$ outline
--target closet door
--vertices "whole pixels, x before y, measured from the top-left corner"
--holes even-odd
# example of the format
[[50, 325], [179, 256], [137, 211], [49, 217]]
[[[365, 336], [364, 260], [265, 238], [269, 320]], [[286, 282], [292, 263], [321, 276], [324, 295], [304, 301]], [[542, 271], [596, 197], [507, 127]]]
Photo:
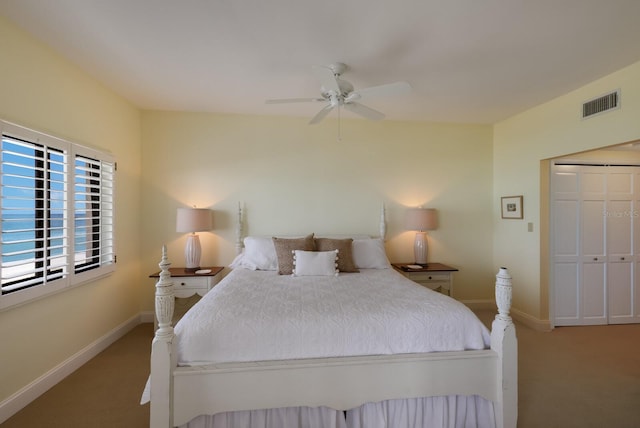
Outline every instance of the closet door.
[[581, 167], [583, 171], [579, 174], [580, 184], [580, 214], [581, 224], [579, 240], [580, 244], [580, 268], [579, 301], [581, 305], [581, 311], [579, 315], [578, 324], [586, 325], [607, 324], [606, 271], [607, 264], [606, 237], [606, 218], [604, 214], [606, 210], [606, 202], [607, 176], [604, 168], [596, 167]]
[[551, 214], [553, 227], [551, 241], [554, 252], [552, 271], [552, 281], [555, 286], [553, 303], [556, 326], [580, 324], [581, 305], [580, 300], [580, 287], [581, 266], [579, 262], [580, 215], [579, 180], [578, 168], [574, 166], [563, 166], [552, 169], [552, 210]]
[[552, 173], [552, 223], [554, 304], [554, 322], [556, 326], [607, 324], [606, 271], [607, 262], [605, 233], [606, 223], [604, 214], [606, 203], [606, 174], [603, 169], [573, 165], [554, 166]]
[[635, 168], [634, 173], [634, 200], [633, 223], [633, 246], [634, 250], [633, 265], [634, 272], [633, 279], [633, 289], [632, 294], [634, 322], [636, 323], [640, 323], [640, 168]]
[[632, 168], [616, 167], [607, 177], [607, 197], [606, 222], [608, 259], [607, 276], [608, 323], [613, 324], [630, 323], [635, 322], [634, 317], [635, 308], [634, 295], [634, 238], [635, 207], [634, 194], [635, 174]]
[[554, 303], [554, 325], [574, 325], [640, 323], [640, 222], [640, 167], [553, 165], [551, 178], [552, 272]]

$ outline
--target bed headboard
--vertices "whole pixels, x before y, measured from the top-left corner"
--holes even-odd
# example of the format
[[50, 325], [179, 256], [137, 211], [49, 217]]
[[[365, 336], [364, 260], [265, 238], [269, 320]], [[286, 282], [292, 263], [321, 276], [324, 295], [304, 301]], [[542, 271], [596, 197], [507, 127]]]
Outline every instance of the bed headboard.
[[[242, 251], [243, 247], [244, 231], [244, 221], [242, 205], [239, 201], [238, 206], [236, 226], [236, 241], [235, 245], [236, 249], [236, 255], [239, 255]], [[379, 236], [384, 240], [386, 240], [386, 213], [384, 203], [381, 206], [379, 222]]]

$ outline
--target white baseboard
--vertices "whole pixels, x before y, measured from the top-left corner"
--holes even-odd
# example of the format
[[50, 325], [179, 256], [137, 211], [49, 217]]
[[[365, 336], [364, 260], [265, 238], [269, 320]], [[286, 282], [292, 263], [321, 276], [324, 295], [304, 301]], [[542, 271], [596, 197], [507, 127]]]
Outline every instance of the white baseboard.
[[496, 310], [497, 306], [493, 300], [461, 300], [461, 303], [465, 304], [468, 307], [473, 310]]
[[79, 351], [6, 399], [0, 402], [0, 424], [5, 421], [73, 372], [142, 322], [146, 315], [143, 313], [135, 316], [126, 321], [95, 341]]
[[153, 311], [146, 311], [140, 313], [140, 322], [143, 323], [153, 323], [155, 319], [155, 312]]
[[[510, 314], [514, 320], [519, 322], [532, 329], [537, 331], [546, 332], [551, 331], [550, 322], [549, 320], [541, 320], [512, 307], [510, 311]], [[460, 301], [473, 310], [490, 310], [497, 311], [497, 307], [495, 301], [489, 300], [463, 300], [465, 301]]]
[[543, 320], [536, 318], [517, 309], [511, 308], [511, 315], [513, 319], [537, 331], [544, 332], [548, 332], [552, 330], [551, 325], [549, 320]]

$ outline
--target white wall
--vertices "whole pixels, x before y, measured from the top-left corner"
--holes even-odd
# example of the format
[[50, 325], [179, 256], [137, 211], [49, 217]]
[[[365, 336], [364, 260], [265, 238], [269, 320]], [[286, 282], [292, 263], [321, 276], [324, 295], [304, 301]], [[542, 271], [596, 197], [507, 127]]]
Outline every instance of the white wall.
[[[392, 261], [412, 261], [413, 233], [403, 230], [405, 207], [423, 205], [439, 209], [440, 228], [430, 233], [430, 260], [450, 264], [460, 269], [455, 275], [455, 296], [461, 299], [492, 299], [495, 269], [491, 256], [491, 215], [492, 134], [490, 126], [406, 123], [389, 121], [373, 122], [356, 119], [342, 119], [342, 141], [337, 141], [337, 123], [334, 118], [310, 127], [308, 119], [195, 113], [143, 112], [143, 244], [144, 264], [150, 273], [157, 269], [161, 244], [166, 243], [174, 266], [182, 266], [185, 236], [175, 232], [175, 210], [180, 206], [211, 207], [214, 211], [214, 231], [200, 234], [203, 248], [203, 265], [228, 265], [234, 257], [234, 217], [239, 201], [245, 206], [249, 234], [346, 233], [377, 234], [380, 206], [386, 204], [388, 221], [387, 251]], [[152, 309], [153, 283], [149, 282], [144, 307]]]
[[[536, 320], [548, 320], [549, 311], [548, 278], [548, 169], [547, 159], [640, 139], [640, 63], [636, 63], [563, 96], [499, 123], [495, 125], [493, 150], [494, 168], [493, 173], [494, 211], [494, 260], [500, 261], [510, 268], [514, 277], [514, 307]], [[621, 109], [585, 120], [581, 120], [580, 113], [583, 102], [616, 89], [621, 89]], [[524, 195], [524, 220], [500, 220], [499, 203], [501, 195]], [[534, 232], [527, 232], [528, 222], [533, 223]]]
[[107, 278], [18, 307], [0, 312], [0, 402], [108, 332], [140, 312], [140, 256], [139, 233], [140, 191], [140, 146], [141, 132], [139, 111], [38, 42], [33, 40], [0, 16], [0, 118], [79, 143], [99, 147], [114, 154], [118, 163], [116, 182], [116, 218], [115, 233], [118, 262], [116, 272]]

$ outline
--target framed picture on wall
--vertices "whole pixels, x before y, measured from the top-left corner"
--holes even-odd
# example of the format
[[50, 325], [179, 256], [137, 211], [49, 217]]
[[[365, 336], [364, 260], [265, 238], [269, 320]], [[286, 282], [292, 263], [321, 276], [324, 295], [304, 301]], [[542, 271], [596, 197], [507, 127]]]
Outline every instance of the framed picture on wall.
[[517, 196], [511, 196], [501, 197], [501, 215], [502, 219], [523, 219], [523, 195]]

